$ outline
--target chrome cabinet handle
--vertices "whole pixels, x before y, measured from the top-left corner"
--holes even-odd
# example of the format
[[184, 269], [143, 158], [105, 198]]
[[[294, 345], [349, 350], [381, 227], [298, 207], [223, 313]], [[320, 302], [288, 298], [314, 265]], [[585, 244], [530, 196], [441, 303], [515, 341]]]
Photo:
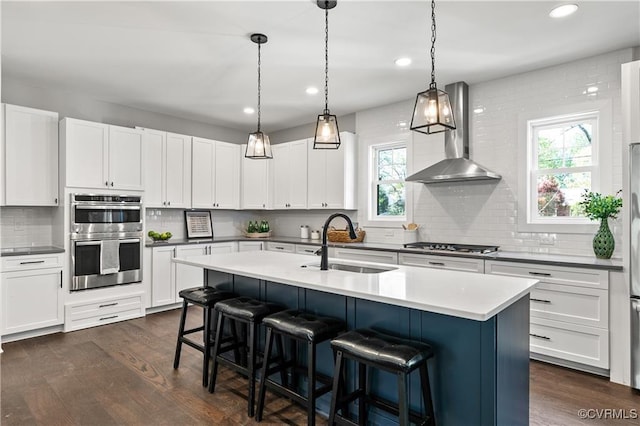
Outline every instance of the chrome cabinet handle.
[[112, 315], [114, 316], [103, 317], [99, 319], [100, 321], [107, 320], [111, 319], [118, 318], [118, 315]]
[[550, 341], [552, 339], [546, 336], [539, 335], [531, 333], [528, 334], [532, 337], [539, 338], [541, 339]]
[[20, 265], [35, 264], [45, 263], [45, 260], [39, 260], [37, 261], [26, 261], [20, 262]]
[[111, 187], [115, 186], [114, 185], [113, 180], [110, 184]]
[[167, 205], [170, 206], [170, 201], [167, 201]]
[[535, 272], [531, 272], [530, 270], [529, 274], [531, 275], [538, 276], [550, 277], [552, 276], [551, 273]]
[[55, 198], [54, 201], [55, 204], [58, 204], [58, 198]]
[[118, 305], [118, 302], [114, 302], [114, 303], [103, 304], [99, 305], [99, 308], [114, 306]]
[[438, 266], [445, 266], [445, 263], [439, 262], [437, 262], [429, 261], [428, 264]]
[[107, 181], [105, 181], [105, 186], [109, 186], [109, 182]]
[[549, 300], [540, 299], [534, 298], [530, 298], [530, 301], [538, 302], [543, 303], [549, 304], [552, 302]]

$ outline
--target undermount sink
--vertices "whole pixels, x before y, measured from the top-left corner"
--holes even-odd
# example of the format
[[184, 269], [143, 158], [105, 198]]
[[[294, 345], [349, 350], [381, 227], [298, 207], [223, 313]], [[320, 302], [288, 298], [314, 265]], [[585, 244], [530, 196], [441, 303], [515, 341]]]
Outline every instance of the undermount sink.
[[[393, 267], [380, 267], [364, 266], [344, 263], [330, 262], [327, 267], [332, 270], [337, 270], [357, 273], [368, 274], [375, 274], [389, 271], [397, 269]], [[307, 267], [316, 268], [320, 268], [320, 264], [308, 264], [306, 265], [302, 265], [303, 268]]]

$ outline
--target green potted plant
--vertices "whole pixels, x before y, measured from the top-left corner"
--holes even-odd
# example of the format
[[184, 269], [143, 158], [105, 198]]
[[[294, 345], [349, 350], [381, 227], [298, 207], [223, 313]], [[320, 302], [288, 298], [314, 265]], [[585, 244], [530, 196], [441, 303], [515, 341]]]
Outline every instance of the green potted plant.
[[622, 198], [617, 195], [622, 191], [618, 191], [615, 195], [610, 195], [604, 196], [599, 193], [589, 191], [585, 189], [580, 204], [584, 209], [585, 215], [591, 220], [600, 220], [601, 224], [593, 240], [593, 249], [597, 258], [608, 259], [612, 256], [615, 246], [615, 241], [608, 224], [608, 218], [616, 218], [622, 206]]

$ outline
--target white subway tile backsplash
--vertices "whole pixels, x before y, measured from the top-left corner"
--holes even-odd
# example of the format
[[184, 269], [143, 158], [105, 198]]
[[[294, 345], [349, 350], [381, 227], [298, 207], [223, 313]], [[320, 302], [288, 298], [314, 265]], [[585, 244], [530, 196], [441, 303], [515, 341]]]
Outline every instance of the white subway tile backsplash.
[[45, 246], [52, 245], [53, 223], [54, 208], [46, 207], [32, 207], [28, 208], [16, 207], [2, 207], [0, 210], [0, 246], [5, 247], [14, 247]]

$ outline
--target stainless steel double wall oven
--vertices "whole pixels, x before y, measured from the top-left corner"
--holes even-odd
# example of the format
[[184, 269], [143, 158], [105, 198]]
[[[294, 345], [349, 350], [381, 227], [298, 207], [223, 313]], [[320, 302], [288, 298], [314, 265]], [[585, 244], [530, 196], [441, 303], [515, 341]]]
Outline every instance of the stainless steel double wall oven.
[[140, 196], [128, 195], [73, 194], [71, 201], [71, 226], [72, 280], [71, 287], [72, 291], [140, 282], [142, 278], [143, 221], [142, 201]]

